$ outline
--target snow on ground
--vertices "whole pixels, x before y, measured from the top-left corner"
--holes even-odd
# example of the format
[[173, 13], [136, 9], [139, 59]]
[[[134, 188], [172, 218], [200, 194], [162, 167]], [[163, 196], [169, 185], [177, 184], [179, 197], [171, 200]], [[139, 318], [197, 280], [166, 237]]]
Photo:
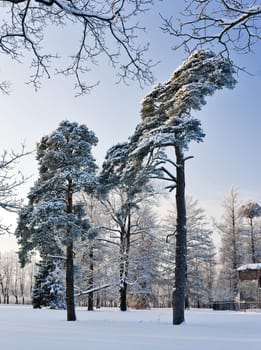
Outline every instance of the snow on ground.
[[172, 309], [130, 310], [124, 313], [116, 309], [101, 309], [90, 313], [83, 308], [77, 309], [77, 322], [66, 322], [66, 311], [45, 309], [35, 310], [30, 306], [0, 305], [0, 343], [1, 349], [16, 350], [70, 350], [121, 350], [239, 350], [261, 350], [261, 312], [255, 311], [240, 312], [203, 310], [190, 310], [186, 312], [186, 322], [179, 326], [172, 326], [171, 321]]

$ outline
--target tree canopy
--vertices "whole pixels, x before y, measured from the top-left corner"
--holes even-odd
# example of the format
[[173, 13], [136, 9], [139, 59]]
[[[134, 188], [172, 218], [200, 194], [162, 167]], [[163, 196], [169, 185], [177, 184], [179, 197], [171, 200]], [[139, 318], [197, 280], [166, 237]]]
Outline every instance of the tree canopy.
[[162, 84], [157, 84], [149, 94], [143, 98], [141, 112], [142, 122], [137, 126], [134, 134], [131, 139], [131, 144], [133, 148], [131, 154], [136, 159], [142, 159], [154, 150], [170, 146], [177, 146], [186, 151], [191, 141], [202, 142], [204, 135], [200, 121], [192, 115], [192, 111], [199, 111], [206, 103], [206, 97], [214, 94], [216, 90], [219, 90], [225, 87], [232, 89], [236, 83], [234, 76], [235, 72], [231, 61], [223, 58], [211, 51], [207, 50], [200, 50], [191, 54], [183, 64], [174, 72], [169, 80]]
[[[91, 193], [96, 188], [96, 174], [97, 166], [91, 152], [93, 146], [97, 144], [98, 140], [94, 133], [88, 129], [86, 125], [79, 125], [75, 122], [63, 121], [56, 130], [49, 135], [43, 137], [37, 146], [37, 159], [39, 163], [39, 178], [31, 190], [28, 196], [29, 200], [29, 211], [21, 211], [20, 222], [16, 232], [21, 248], [20, 252], [25, 253], [36, 247], [44, 256], [47, 249], [52, 253], [57, 241], [59, 246], [65, 247], [65, 253], [62, 255], [66, 257], [66, 285], [67, 317], [68, 321], [73, 321], [76, 319], [74, 306], [74, 279], [73, 256], [73, 245], [75, 240], [85, 231], [89, 229], [89, 222], [84, 218], [84, 214], [81, 203], [74, 203], [74, 195], [81, 190]], [[48, 238], [47, 244], [44, 242]], [[43, 249], [43, 246], [47, 246], [47, 248]]]
[[[200, 110], [206, 103], [206, 97], [214, 94], [216, 90], [226, 87], [231, 89], [235, 86], [234, 71], [232, 62], [208, 50], [201, 50], [191, 54], [185, 62], [175, 71], [170, 79], [165, 84], [159, 84], [143, 99], [141, 113], [142, 121], [136, 128], [135, 132], [131, 139], [132, 148], [130, 161], [127, 167], [132, 170], [138, 167], [142, 167], [149, 162], [153, 163], [154, 168], [160, 172], [155, 176], [170, 182], [170, 186], [166, 186], [171, 190], [176, 189], [176, 196], [177, 216], [176, 225], [175, 286], [173, 296], [173, 324], [181, 324], [184, 320], [184, 314], [186, 275], [187, 237], [185, 191], [185, 161], [189, 158], [185, 158], [185, 153], [191, 141], [202, 142], [204, 135], [200, 121], [192, 115], [192, 111]], [[175, 151], [175, 160], [171, 159], [166, 150], [170, 147]], [[176, 171], [173, 175], [173, 166]]]

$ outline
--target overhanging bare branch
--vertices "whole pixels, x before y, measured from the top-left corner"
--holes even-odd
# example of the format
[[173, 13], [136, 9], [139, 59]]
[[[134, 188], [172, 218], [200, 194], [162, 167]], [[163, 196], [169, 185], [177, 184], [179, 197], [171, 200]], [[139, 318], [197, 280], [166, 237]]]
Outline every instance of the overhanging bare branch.
[[162, 16], [163, 21], [162, 30], [174, 37], [174, 49], [185, 48], [186, 51], [191, 52], [197, 49], [211, 45], [219, 45], [221, 53], [230, 56], [231, 51], [243, 53], [251, 52], [261, 37], [260, 29], [261, 13], [261, 6], [257, 1], [233, 0], [223, 0], [219, 1], [207, 0], [202, 1], [196, 0], [190, 0], [180, 17], [178, 23], [171, 17]]
[[[3, 10], [0, 16], [2, 23], [0, 27], [0, 51], [11, 58], [21, 61], [25, 49], [31, 53], [33, 73], [29, 81], [37, 90], [43, 77], [50, 77], [52, 73], [51, 67], [56, 59], [58, 73], [75, 76], [78, 94], [87, 93], [98, 83], [86, 84], [84, 77], [94, 65], [98, 63], [98, 57], [105, 56], [116, 70], [121, 81], [136, 80], [142, 85], [153, 82], [151, 70], [153, 63], [145, 58], [148, 45], [139, 46], [137, 33], [142, 29], [138, 23], [134, 24], [132, 18], [145, 11], [153, 4], [153, 0], [107, 0], [101, 1], [77, 0], [73, 1], [51, 0], [0, 0], [0, 6]], [[72, 40], [79, 43], [71, 57], [70, 63], [63, 69], [56, 52], [48, 52], [48, 48], [43, 46], [44, 39], [48, 28], [62, 27], [66, 25], [81, 26], [80, 36], [76, 38], [71, 37], [64, 40]]]

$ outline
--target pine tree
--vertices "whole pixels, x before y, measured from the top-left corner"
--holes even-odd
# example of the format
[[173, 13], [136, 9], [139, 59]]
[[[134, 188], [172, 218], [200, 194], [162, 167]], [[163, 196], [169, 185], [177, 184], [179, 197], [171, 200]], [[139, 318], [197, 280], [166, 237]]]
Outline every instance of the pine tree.
[[[185, 320], [184, 315], [186, 280], [186, 215], [185, 192], [185, 161], [190, 158], [185, 155], [191, 141], [203, 142], [204, 134], [199, 120], [192, 116], [192, 111], [200, 110], [206, 103], [206, 97], [214, 94], [216, 90], [226, 87], [233, 88], [236, 82], [233, 76], [234, 72], [232, 62], [210, 51], [201, 50], [191, 54], [185, 62], [175, 71], [170, 80], [163, 84], [159, 84], [143, 99], [141, 112], [142, 121], [137, 127], [133, 136], [130, 141], [132, 148], [131, 153], [132, 159], [127, 166], [131, 169], [144, 166], [148, 167], [149, 163], [153, 162], [153, 167], [158, 169], [158, 177], [170, 183], [167, 189], [176, 191], [176, 205], [177, 209], [176, 234], [175, 288], [173, 295], [173, 324], [180, 324]], [[170, 147], [174, 150], [175, 160], [171, 159], [166, 151]]]
[[[61, 243], [55, 236], [52, 229], [46, 229], [48, 230], [41, 229], [33, 224], [33, 212], [34, 208], [33, 201], [29, 200], [29, 203], [20, 210], [18, 224], [16, 230], [16, 235], [18, 239], [19, 249], [18, 253], [21, 266], [23, 267], [30, 262], [33, 255], [37, 252], [39, 253], [42, 260], [36, 264], [38, 267], [38, 273], [33, 277], [35, 278], [32, 299], [33, 308], [41, 307], [42, 306], [51, 307], [64, 308], [63, 303], [65, 300], [65, 295], [60, 295], [65, 292], [63, 275], [62, 271], [64, 271], [64, 259], [60, 260], [59, 265], [62, 272], [54, 279], [51, 275], [57, 268], [58, 261], [55, 261], [51, 256], [63, 257], [64, 253]], [[43, 278], [47, 278], [50, 272], [49, 281], [49, 288], [43, 288], [42, 286], [45, 282]], [[53, 293], [52, 290], [56, 289], [57, 283], [59, 286], [60, 293]], [[51, 287], [52, 281], [54, 285]]]
[[[55, 131], [49, 135], [44, 137], [37, 146], [37, 159], [39, 163], [39, 178], [28, 195], [30, 208], [30, 215], [26, 218], [24, 226], [28, 226], [28, 234], [32, 243], [32, 249], [41, 246], [42, 242], [45, 242], [46, 232], [51, 239], [51, 242], [57, 242], [65, 248], [66, 272], [66, 288], [67, 320], [72, 321], [76, 320], [74, 298], [74, 257], [73, 248], [75, 240], [80, 236], [82, 232], [88, 229], [89, 225], [88, 221], [83, 218], [83, 211], [81, 203], [74, 203], [75, 194], [83, 189], [88, 192], [94, 191], [97, 185], [95, 173], [97, 168], [95, 161], [91, 153], [91, 147], [97, 144], [97, 139], [94, 133], [88, 129], [85, 125], [79, 125], [75, 123], [67, 121], [63, 121]], [[23, 249], [28, 244], [23, 236], [23, 230], [19, 229], [16, 232]]]
[[53, 309], [66, 309], [65, 290], [63, 282], [63, 271], [60, 266], [60, 262], [51, 260], [46, 262], [42, 260], [36, 264], [38, 267], [38, 271], [35, 277], [35, 284], [32, 293], [32, 304], [34, 308], [40, 308], [43, 306], [49, 307]]

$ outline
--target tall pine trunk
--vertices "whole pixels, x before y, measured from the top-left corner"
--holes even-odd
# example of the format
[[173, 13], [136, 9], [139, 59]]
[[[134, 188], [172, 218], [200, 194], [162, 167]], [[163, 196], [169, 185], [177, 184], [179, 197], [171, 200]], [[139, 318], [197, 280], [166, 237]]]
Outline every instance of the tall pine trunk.
[[73, 244], [72, 243], [68, 244], [67, 243], [66, 252], [66, 292], [67, 312], [67, 321], [75, 321], [76, 319], [75, 309], [74, 296], [74, 273], [73, 252]]
[[[71, 233], [68, 228], [68, 230], [67, 234], [68, 234], [67, 240], [68, 238], [68, 242], [66, 246], [66, 292], [67, 314], [67, 321], [75, 321], [76, 319], [75, 307], [74, 296], [74, 270], [73, 247], [73, 239], [74, 238], [70, 237]], [[72, 199], [72, 180], [68, 180], [67, 204], [67, 213], [72, 213], [73, 206]]]
[[186, 278], [186, 270], [187, 264], [186, 260], [187, 250], [186, 227], [186, 214], [185, 191], [185, 163], [183, 153], [180, 147], [175, 146], [176, 160], [177, 165], [176, 170], [176, 204], [177, 212], [176, 235], [176, 246], [175, 269], [175, 289], [173, 293], [173, 324], [178, 325], [182, 323], [185, 319], [184, 315], [185, 309], [185, 300]]

